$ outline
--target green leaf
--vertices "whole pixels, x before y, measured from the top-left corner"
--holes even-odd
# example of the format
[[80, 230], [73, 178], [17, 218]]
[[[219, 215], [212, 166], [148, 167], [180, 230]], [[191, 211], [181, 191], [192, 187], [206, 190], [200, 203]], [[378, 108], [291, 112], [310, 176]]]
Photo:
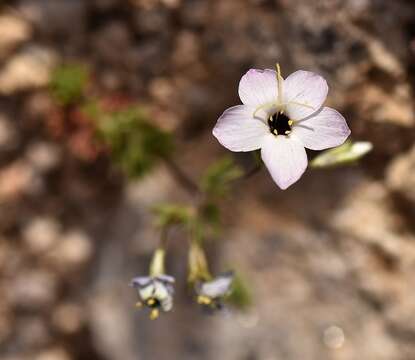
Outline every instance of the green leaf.
[[232, 182], [242, 176], [243, 172], [241, 168], [234, 163], [233, 159], [229, 157], [226, 157], [219, 160], [210, 166], [209, 167], [206, 172], [203, 176], [201, 180], [201, 188], [209, 195], [215, 197], [221, 197], [225, 196], [229, 192], [230, 188]]
[[155, 214], [156, 218], [155, 222], [157, 226], [161, 227], [165, 227], [173, 225], [181, 224], [185, 224], [189, 223], [189, 222], [192, 217], [193, 213], [193, 209], [189, 207], [184, 205], [165, 203], [166, 204], [162, 204], [156, 205], [153, 209], [153, 213]]
[[70, 105], [75, 103], [81, 99], [88, 81], [88, 74], [86, 68], [81, 65], [73, 65], [63, 65], [55, 69], [52, 74], [49, 87], [53, 97], [61, 105]]
[[170, 155], [173, 149], [173, 142], [170, 134], [151, 124], [146, 115], [136, 107], [132, 106], [122, 110], [105, 113], [92, 108], [88, 110], [92, 113], [96, 112], [98, 135], [110, 150], [111, 156], [114, 162], [119, 165], [124, 172], [131, 178], [136, 178], [144, 175], [162, 158]]
[[248, 282], [244, 279], [240, 273], [236, 273], [232, 285], [232, 289], [230, 293], [227, 298], [227, 301], [233, 305], [241, 309], [247, 309], [251, 305], [253, 301], [252, 297], [252, 293], [248, 285]]
[[217, 205], [212, 202], [207, 202], [201, 206], [199, 210], [200, 218], [199, 222], [203, 232], [204, 237], [218, 237], [220, 233], [221, 227], [221, 214], [220, 209]]
[[355, 163], [372, 150], [373, 146], [370, 142], [358, 142], [346, 141], [343, 145], [323, 152], [316, 157], [310, 162], [310, 166], [315, 168], [330, 167], [343, 165]]

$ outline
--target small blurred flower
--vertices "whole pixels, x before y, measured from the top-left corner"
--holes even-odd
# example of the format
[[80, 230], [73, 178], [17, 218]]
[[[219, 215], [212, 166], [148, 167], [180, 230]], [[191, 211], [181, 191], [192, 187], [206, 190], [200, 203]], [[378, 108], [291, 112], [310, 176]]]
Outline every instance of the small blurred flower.
[[231, 293], [231, 289], [234, 278], [233, 272], [227, 272], [209, 281], [207, 281], [196, 284], [197, 302], [202, 305], [214, 310], [220, 310], [223, 306], [223, 301], [225, 297]]
[[307, 166], [308, 161], [305, 148], [313, 150], [321, 150], [341, 145], [349, 137], [350, 131], [344, 118], [339, 112], [323, 105], [328, 93], [328, 86], [326, 80], [319, 75], [312, 72], [300, 70], [293, 73], [284, 80], [280, 73], [280, 69], [277, 63], [277, 71], [267, 69], [263, 70], [251, 69], [242, 78], [239, 84], [239, 96], [243, 104], [229, 108], [222, 114], [213, 130], [213, 134], [223, 146], [232, 151], [243, 152], [261, 149], [261, 156], [273, 179], [281, 189], [286, 189], [300, 178]]
[[205, 253], [201, 245], [198, 241], [192, 241], [190, 247], [188, 255], [188, 264], [189, 268], [188, 281], [191, 285], [201, 281], [206, 281], [212, 278], [209, 270], [208, 263]]
[[172, 276], [166, 275], [160, 275], [156, 276], [147, 276], [135, 277], [131, 282], [131, 286], [137, 289], [140, 299], [135, 306], [139, 307], [146, 306], [151, 309], [150, 315], [150, 319], [154, 320], [160, 315], [160, 310], [167, 312], [171, 310], [173, 306], [173, 296], [174, 290], [173, 285], [175, 280]]
[[159, 317], [161, 311], [167, 312], [171, 310], [173, 306], [173, 299], [174, 289], [173, 285], [175, 281], [174, 277], [165, 274], [165, 252], [164, 248], [160, 247], [155, 250], [150, 266], [149, 276], [141, 276], [133, 278], [130, 285], [137, 289], [140, 300], [136, 304], [137, 307], [145, 306], [151, 309], [150, 315], [150, 319], [154, 320]]
[[317, 156], [310, 162], [310, 166], [316, 168], [329, 167], [347, 164], [354, 163], [358, 161], [373, 149], [372, 143], [368, 142], [356, 142], [346, 141], [344, 144], [336, 148], [325, 151]]

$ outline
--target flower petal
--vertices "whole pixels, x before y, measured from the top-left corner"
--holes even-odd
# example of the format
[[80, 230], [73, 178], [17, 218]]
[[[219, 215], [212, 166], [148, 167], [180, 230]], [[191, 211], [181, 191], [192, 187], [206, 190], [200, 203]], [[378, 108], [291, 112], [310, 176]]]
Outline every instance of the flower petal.
[[307, 166], [307, 156], [304, 147], [300, 141], [293, 136], [276, 136], [269, 134], [264, 140], [263, 146], [261, 150], [261, 156], [273, 179], [280, 188], [284, 190], [299, 179], [304, 172]]
[[324, 107], [317, 113], [295, 124], [293, 128], [293, 134], [299, 138], [305, 147], [314, 150], [321, 150], [338, 146], [344, 143], [344, 142], [350, 134], [350, 130], [344, 118], [340, 113], [333, 109], [328, 107]]
[[163, 275], [159, 275], [155, 277], [156, 279], [161, 281], [165, 283], [171, 283], [171, 284], [175, 283], [175, 278], [172, 276], [165, 274], [161, 274]]
[[136, 277], [131, 280], [130, 286], [135, 287], [144, 287], [148, 285], [152, 280], [152, 278], [148, 276], [140, 276]]
[[269, 103], [277, 102], [278, 85], [277, 84], [277, 76], [275, 71], [268, 69], [263, 70], [251, 69], [241, 78], [239, 85], [239, 96], [243, 104], [257, 107]]
[[257, 118], [253, 118], [254, 108], [243, 105], [239, 105], [227, 109], [218, 120], [213, 130], [213, 134], [223, 146], [232, 151], [251, 151], [259, 149], [261, 147], [263, 139], [269, 132], [267, 125]]
[[328, 86], [326, 80], [321, 76], [315, 73], [307, 71], [300, 70], [291, 74], [285, 79], [283, 87], [283, 100], [286, 104], [287, 114], [294, 120], [300, 120], [319, 110], [323, 104], [327, 96], [328, 90]]
[[207, 296], [213, 299], [225, 296], [230, 290], [233, 280], [233, 273], [230, 273], [219, 276], [211, 281], [207, 282], [201, 284], [200, 293], [202, 295]]

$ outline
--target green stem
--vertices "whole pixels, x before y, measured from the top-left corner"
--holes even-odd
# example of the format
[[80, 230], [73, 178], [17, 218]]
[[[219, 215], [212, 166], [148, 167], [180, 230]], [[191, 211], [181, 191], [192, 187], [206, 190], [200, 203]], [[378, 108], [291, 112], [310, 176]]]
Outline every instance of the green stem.
[[163, 158], [165, 164], [173, 177], [177, 182], [180, 186], [181, 186], [192, 195], [196, 195], [201, 193], [201, 191], [196, 183], [184, 172], [172, 158]]

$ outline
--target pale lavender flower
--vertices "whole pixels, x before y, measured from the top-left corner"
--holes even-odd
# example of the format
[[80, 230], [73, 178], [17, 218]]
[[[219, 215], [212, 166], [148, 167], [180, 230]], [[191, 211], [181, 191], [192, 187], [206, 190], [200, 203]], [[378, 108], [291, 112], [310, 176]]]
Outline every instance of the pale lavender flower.
[[234, 278], [233, 272], [227, 272], [209, 281], [205, 281], [197, 284], [196, 291], [198, 295], [197, 302], [202, 305], [208, 308], [215, 310], [221, 309], [223, 305], [222, 302], [225, 297], [231, 293], [232, 289], [232, 285]]
[[277, 71], [268, 69], [264, 70], [250, 69], [241, 79], [239, 85], [239, 96], [243, 104], [229, 108], [222, 114], [213, 130], [213, 134], [223, 146], [232, 151], [243, 152], [261, 149], [261, 156], [273, 179], [281, 189], [286, 189], [300, 178], [307, 166], [308, 162], [305, 148], [313, 150], [321, 150], [341, 145], [351, 133], [343, 116], [334, 109], [322, 106], [328, 94], [328, 85], [324, 78], [317, 74], [307, 71], [300, 70], [295, 72], [283, 79], [277, 64]]
[[135, 277], [131, 282], [131, 286], [137, 289], [140, 300], [136, 305], [138, 307], [145, 306], [151, 309], [150, 316], [151, 319], [155, 319], [159, 316], [160, 310], [167, 312], [171, 310], [173, 306], [173, 296], [174, 290], [173, 286], [175, 279], [171, 276], [163, 274], [164, 275], [152, 276], [143, 276]]

